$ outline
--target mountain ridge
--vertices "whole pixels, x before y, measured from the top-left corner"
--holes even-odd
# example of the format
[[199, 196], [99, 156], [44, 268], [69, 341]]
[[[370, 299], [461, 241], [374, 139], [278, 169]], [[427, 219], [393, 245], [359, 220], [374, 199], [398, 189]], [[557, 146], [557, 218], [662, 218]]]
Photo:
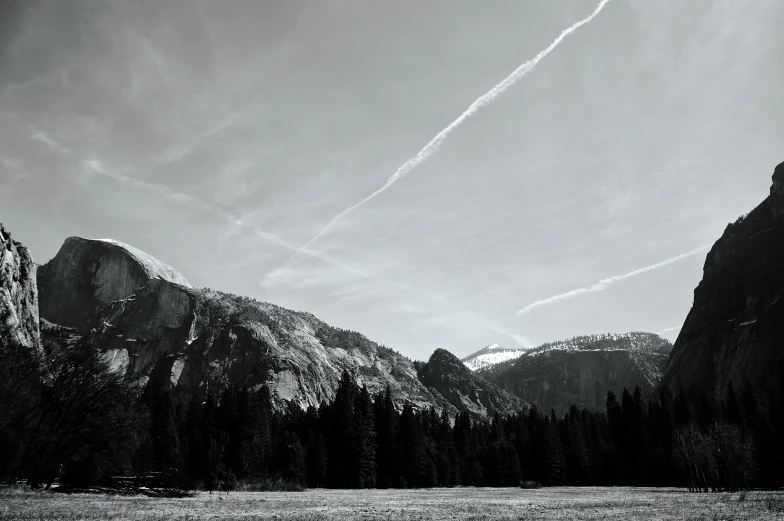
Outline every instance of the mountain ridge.
[[620, 334], [604, 334], [573, 337], [565, 340], [546, 343], [526, 352], [518, 358], [481, 369], [478, 374], [513, 395], [547, 411], [553, 409], [559, 412], [566, 412], [572, 404], [598, 411], [604, 410], [607, 392], [612, 389], [618, 396], [624, 387], [631, 390], [638, 385], [646, 395], [660, 382], [672, 345], [665, 339], [652, 333], [632, 332]]
[[[257, 388], [265, 384], [279, 400], [292, 401], [305, 408], [333, 399], [342, 371], [347, 370], [372, 393], [383, 392], [389, 385], [400, 406], [408, 401], [418, 408], [436, 407], [454, 413], [462, 409], [480, 417], [499, 408], [510, 410], [504, 402], [517, 403], [517, 399], [506, 397], [490, 383], [468, 378], [463, 396], [496, 396], [499, 405], [494, 408], [443, 395], [421, 381], [418, 370], [428, 364], [418, 363], [358, 333], [330, 326], [310, 313], [285, 309], [277, 305], [207, 288], [192, 288], [178, 271], [137, 249], [114, 240], [91, 240], [72, 237], [66, 240], [56, 256], [37, 270], [44, 338], [49, 349], [71, 348], [78, 345], [99, 346], [114, 369], [142, 385], [153, 378], [169, 382], [175, 392], [186, 399], [231, 386]], [[430, 374], [436, 380], [453, 378], [448, 372]]]

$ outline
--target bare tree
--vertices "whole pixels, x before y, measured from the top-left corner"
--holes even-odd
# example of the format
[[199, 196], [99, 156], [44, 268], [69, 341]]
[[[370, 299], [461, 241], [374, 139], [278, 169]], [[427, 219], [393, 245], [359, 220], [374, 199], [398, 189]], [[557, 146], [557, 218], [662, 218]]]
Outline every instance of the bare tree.
[[[32, 368], [25, 377], [14, 376], [10, 385], [14, 388], [5, 400], [17, 400], [16, 411], [11, 415], [4, 415], [0, 427], [3, 455], [0, 469], [5, 477], [27, 478], [32, 489], [50, 485], [64, 466], [93, 458], [98, 454], [118, 448], [127, 435], [132, 392], [120, 375], [112, 372], [100, 352], [88, 346], [78, 346], [56, 353], [36, 375]], [[40, 384], [25, 386], [23, 380], [36, 376]]]
[[689, 490], [696, 492], [714, 492], [743, 490], [750, 487], [755, 467], [753, 440], [743, 436], [736, 426], [718, 423], [702, 431], [690, 424], [680, 429], [675, 435], [674, 454], [677, 463], [686, 477]]

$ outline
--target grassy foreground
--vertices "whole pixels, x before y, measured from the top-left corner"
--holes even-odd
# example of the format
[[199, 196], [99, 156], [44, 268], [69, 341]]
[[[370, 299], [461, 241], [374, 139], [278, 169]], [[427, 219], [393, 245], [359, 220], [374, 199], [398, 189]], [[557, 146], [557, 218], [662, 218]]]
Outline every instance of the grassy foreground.
[[595, 488], [554, 488], [534, 490], [508, 489], [462, 489], [340, 491], [314, 490], [299, 493], [241, 492], [228, 495], [200, 493], [191, 498], [171, 499], [98, 495], [69, 495], [11, 489], [0, 490], [0, 520], [123, 520], [138, 521], [215, 519], [248, 521], [257, 519], [302, 520], [552, 520], [558, 519], [605, 520], [655, 519], [660, 520], [784, 520], [784, 492], [752, 492], [745, 494], [690, 494], [681, 490], [665, 489]]

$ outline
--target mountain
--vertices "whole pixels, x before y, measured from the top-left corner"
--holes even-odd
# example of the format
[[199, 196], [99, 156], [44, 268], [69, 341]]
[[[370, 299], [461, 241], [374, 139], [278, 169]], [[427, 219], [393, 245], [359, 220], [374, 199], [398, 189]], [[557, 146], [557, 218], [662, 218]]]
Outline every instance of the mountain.
[[128, 298], [138, 289], [155, 280], [186, 288], [191, 287], [185, 278], [173, 268], [131, 246], [112, 240], [88, 240], [77, 237], [71, 237], [66, 240], [56, 256], [51, 261], [40, 267], [38, 274], [40, 315], [53, 323], [70, 327], [81, 327], [92, 323], [97, 316], [97, 310], [112, 303]]
[[474, 373], [459, 359], [448, 351], [438, 348], [431, 356], [429, 360], [419, 371], [418, 375], [423, 384], [436, 391], [458, 409], [462, 411], [467, 411], [478, 416], [492, 416], [497, 413], [503, 415], [519, 412], [526, 404], [521, 400], [511, 395]]
[[681, 387], [688, 391], [704, 391], [722, 392], [729, 382], [741, 387], [747, 381], [769, 391], [781, 383], [779, 369], [784, 361], [782, 346], [784, 339], [784, 267], [784, 162], [775, 167], [769, 196], [748, 215], [729, 225], [707, 255], [702, 280], [694, 291], [693, 305], [678, 336], [662, 381], [674, 391]]
[[0, 223], [0, 341], [5, 345], [24, 348], [34, 351], [40, 350], [40, 339], [36, 277], [36, 266], [28, 249], [12, 239], [9, 231]]
[[492, 344], [460, 360], [473, 371], [489, 367], [496, 364], [514, 359], [523, 355], [528, 350], [521, 348], [506, 348], [497, 344]]
[[631, 391], [638, 385], [646, 395], [659, 383], [672, 347], [667, 340], [650, 333], [633, 332], [624, 334], [609, 334], [577, 337], [562, 341], [545, 344], [526, 352], [519, 357], [478, 371], [479, 375], [519, 398], [531, 403], [547, 413], [553, 408], [558, 412], [567, 411], [572, 404], [594, 410], [604, 410], [607, 391], [612, 390], [619, 396], [624, 387]]
[[[98, 346], [112, 362], [114, 368], [141, 384], [152, 378], [169, 380], [180, 397], [204, 396], [207, 390], [221, 390], [230, 385], [256, 387], [267, 384], [281, 400], [292, 400], [304, 407], [332, 400], [343, 369], [354, 373], [361, 385], [366, 385], [372, 394], [390, 387], [399, 404], [409, 401], [420, 408], [465, 409], [479, 415], [508, 406], [499, 397], [496, 408], [489, 404], [454, 402], [426, 384], [428, 377], [421, 379], [414, 362], [356, 332], [334, 328], [307, 313], [288, 310], [272, 304], [210, 289], [194, 289], [177, 270], [134, 248], [115, 241], [68, 238], [54, 258], [37, 270], [43, 340], [48, 349], [69, 348], [82, 344]], [[491, 392], [478, 390], [467, 394], [485, 401]], [[485, 381], [481, 389], [493, 387]]]

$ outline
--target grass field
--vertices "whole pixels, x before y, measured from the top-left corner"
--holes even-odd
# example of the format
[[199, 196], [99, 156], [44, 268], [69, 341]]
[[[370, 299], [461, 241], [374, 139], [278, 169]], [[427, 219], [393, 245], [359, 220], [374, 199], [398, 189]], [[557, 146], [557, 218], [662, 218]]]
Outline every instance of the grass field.
[[299, 493], [233, 493], [229, 495], [200, 493], [191, 498], [169, 499], [99, 495], [70, 495], [9, 489], [0, 491], [0, 520], [112, 520], [147, 521], [212, 519], [249, 521], [258, 519], [301, 520], [559, 520], [567, 519], [604, 520], [656, 519], [661, 520], [784, 520], [784, 492], [750, 492], [746, 494], [690, 494], [681, 490], [612, 488], [551, 488], [535, 490], [507, 489], [463, 489], [340, 491], [313, 490]]

